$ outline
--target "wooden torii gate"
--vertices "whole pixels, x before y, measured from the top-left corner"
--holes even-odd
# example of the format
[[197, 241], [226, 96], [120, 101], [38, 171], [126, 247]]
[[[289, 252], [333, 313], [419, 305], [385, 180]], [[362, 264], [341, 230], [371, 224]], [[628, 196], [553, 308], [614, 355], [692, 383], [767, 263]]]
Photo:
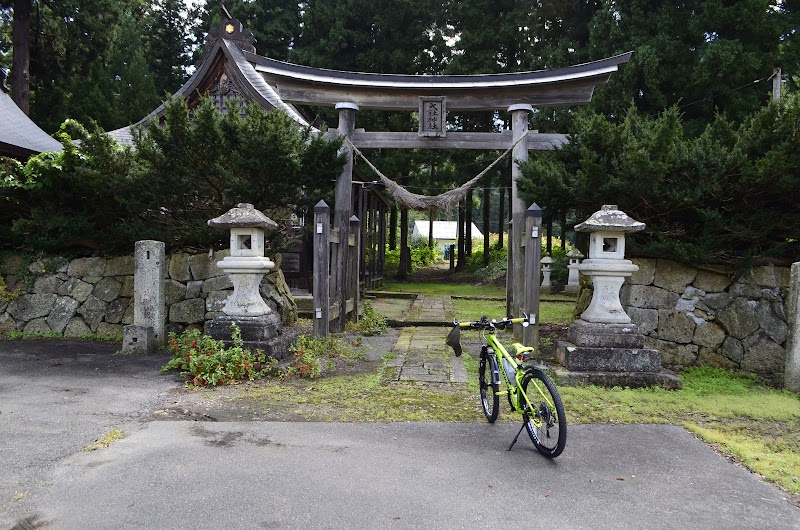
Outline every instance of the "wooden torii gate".
[[[538, 297], [538, 273], [535, 282], [537, 290], [526, 289], [523, 233], [526, 222], [526, 206], [519, 195], [517, 181], [522, 176], [518, 163], [527, 161], [529, 150], [552, 149], [568, 141], [562, 134], [544, 134], [528, 130], [529, 117], [534, 107], [588, 104], [596, 87], [607, 82], [611, 74], [630, 59], [631, 52], [597, 61], [554, 70], [503, 74], [448, 76], [377, 74], [327, 70], [286, 63], [244, 51], [244, 56], [269, 85], [273, 86], [282, 101], [289, 104], [334, 106], [339, 112], [338, 128], [328, 134], [348, 137], [356, 148], [394, 148], [506, 150], [513, 146], [512, 185], [512, 222], [507, 295], [511, 311], [518, 314], [526, 307], [534, 307], [528, 298]], [[475, 133], [446, 131], [447, 111], [493, 111], [506, 108], [511, 116], [511, 130], [498, 133]], [[368, 132], [356, 129], [356, 114], [361, 109], [418, 112], [420, 119], [418, 132]], [[350, 230], [353, 149], [345, 142], [346, 163], [336, 183], [335, 207], [333, 226], [338, 229], [340, 239], [346, 241]], [[348, 281], [346, 267], [335, 267], [331, 297], [345, 308]], [[348, 263], [348, 245], [339, 245], [337, 263]], [[342, 310], [333, 330], [343, 330], [346, 315]], [[528, 271], [538, 271], [538, 263], [528, 264]], [[527, 334], [526, 341], [535, 341], [537, 337]], [[536, 251], [532, 258], [538, 262]]]

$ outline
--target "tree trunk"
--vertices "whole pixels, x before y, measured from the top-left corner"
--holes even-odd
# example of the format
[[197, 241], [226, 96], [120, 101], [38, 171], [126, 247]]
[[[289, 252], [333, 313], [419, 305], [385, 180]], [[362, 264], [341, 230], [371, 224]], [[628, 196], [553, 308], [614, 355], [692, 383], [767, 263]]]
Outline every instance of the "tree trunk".
[[20, 109], [27, 115], [29, 114], [30, 90], [29, 83], [30, 43], [30, 23], [32, 8], [32, 0], [15, 0], [14, 5], [13, 50], [12, 83], [12, 90], [11, 97]]
[[433, 226], [434, 218], [435, 216], [433, 211], [429, 211], [429, 223], [428, 244], [429, 248], [434, 248]]
[[473, 190], [471, 189], [467, 192], [465, 211], [465, 253], [468, 257], [472, 255], [472, 226], [473, 204]]
[[553, 219], [552, 215], [547, 218], [547, 232], [546, 251], [548, 255], [552, 256], [552, 237], [553, 223]]
[[408, 209], [405, 207], [401, 207], [400, 214], [400, 258], [398, 272], [398, 279], [407, 279], [407, 278], [411, 271], [411, 261], [410, 250], [408, 246]]
[[389, 232], [389, 250], [394, 251], [397, 247], [397, 206], [392, 204], [390, 211]]
[[465, 266], [464, 258], [465, 256], [465, 232], [464, 228], [465, 218], [465, 208], [464, 201], [461, 201], [458, 208], [457, 239], [458, 246], [457, 251], [457, 264], [456, 269], [461, 271]]
[[489, 265], [490, 241], [490, 188], [483, 188], [483, 223], [484, 229], [483, 256], [484, 267]]
[[500, 187], [499, 206], [498, 218], [499, 240], [499, 247], [503, 249], [504, 243], [504, 232], [507, 226], [505, 216], [505, 187]]

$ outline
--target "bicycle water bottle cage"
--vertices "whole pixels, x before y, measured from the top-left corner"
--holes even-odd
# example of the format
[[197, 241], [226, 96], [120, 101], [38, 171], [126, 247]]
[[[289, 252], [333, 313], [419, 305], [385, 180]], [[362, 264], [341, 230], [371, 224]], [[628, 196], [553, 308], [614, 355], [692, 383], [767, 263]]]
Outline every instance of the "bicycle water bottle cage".
[[526, 360], [531, 352], [535, 351], [535, 348], [531, 346], [525, 346], [520, 343], [513, 343], [512, 345], [515, 350], [517, 358], [522, 361]]

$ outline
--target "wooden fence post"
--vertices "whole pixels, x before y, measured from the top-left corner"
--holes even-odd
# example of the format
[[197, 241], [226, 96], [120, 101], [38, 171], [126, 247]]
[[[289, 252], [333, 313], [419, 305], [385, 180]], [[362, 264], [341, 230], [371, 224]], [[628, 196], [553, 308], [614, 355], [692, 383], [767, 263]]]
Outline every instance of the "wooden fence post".
[[539, 334], [539, 304], [541, 244], [542, 210], [535, 202], [526, 210], [526, 222], [524, 235], [526, 239], [525, 248], [525, 280], [524, 311], [529, 317], [530, 326], [523, 328], [523, 343], [527, 346], [535, 346], [538, 350]]
[[330, 252], [329, 236], [330, 232], [330, 207], [322, 200], [314, 206], [314, 248], [313, 271], [313, 308], [314, 312], [313, 333], [315, 338], [327, 338], [329, 330], [330, 282], [330, 272], [329, 268]]
[[352, 240], [353, 251], [349, 254], [348, 273], [349, 286], [348, 287], [348, 300], [351, 296], [353, 301], [352, 314], [348, 316], [349, 321], [358, 322], [360, 286], [360, 282], [359, 278], [360, 274], [359, 267], [361, 253], [358, 250], [360, 246], [361, 233], [360, 226], [361, 222], [354, 214], [350, 219], [350, 232]]
[[[506, 301], [506, 316], [511, 317], [518, 317], [514, 308], [514, 278], [513, 274], [514, 266], [514, 246], [509, 243], [507, 249]], [[507, 222], [508, 227], [509, 241], [513, 232], [513, 220]]]

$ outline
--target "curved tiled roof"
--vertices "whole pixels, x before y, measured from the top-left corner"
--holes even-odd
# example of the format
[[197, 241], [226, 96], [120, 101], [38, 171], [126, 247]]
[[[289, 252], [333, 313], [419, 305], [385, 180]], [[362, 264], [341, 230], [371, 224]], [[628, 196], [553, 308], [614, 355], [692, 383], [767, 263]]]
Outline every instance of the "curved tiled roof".
[[[205, 57], [194, 73], [174, 95], [188, 98], [208, 89], [219, 74], [221, 61], [228, 65], [225, 69], [244, 98], [258, 102], [263, 108], [280, 108], [301, 126], [308, 127], [308, 122], [293, 104], [332, 105], [340, 103], [354, 103], [363, 108], [417, 110], [420, 96], [429, 95], [446, 96], [448, 110], [482, 110], [503, 109], [516, 104], [530, 104], [536, 106], [581, 104], [590, 101], [595, 87], [606, 82], [611, 74], [630, 59], [631, 52], [597, 61], [551, 70], [496, 74], [439, 76], [368, 73], [331, 70], [293, 64], [257, 55], [253, 46], [252, 34], [225, 12], [220, 28], [210, 32]], [[162, 105], [135, 124], [108, 133], [122, 144], [132, 145], [131, 128], [139, 127], [154, 117], [162, 117], [166, 108]]]
[[632, 51], [619, 55], [592, 62], [556, 69], [508, 73], [469, 75], [415, 75], [354, 72], [317, 68], [294, 64], [260, 56], [253, 53], [246, 53], [247, 58], [255, 64], [256, 70], [263, 73], [268, 79], [302, 81], [340, 86], [364, 87], [377, 89], [386, 88], [419, 90], [442, 89], [471, 89], [515, 87], [530, 85], [538, 85], [582, 79], [616, 71], [618, 66], [629, 61]]

